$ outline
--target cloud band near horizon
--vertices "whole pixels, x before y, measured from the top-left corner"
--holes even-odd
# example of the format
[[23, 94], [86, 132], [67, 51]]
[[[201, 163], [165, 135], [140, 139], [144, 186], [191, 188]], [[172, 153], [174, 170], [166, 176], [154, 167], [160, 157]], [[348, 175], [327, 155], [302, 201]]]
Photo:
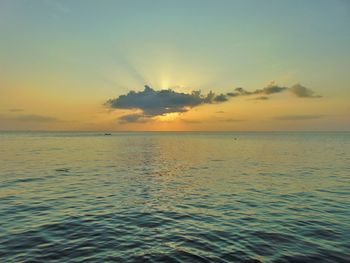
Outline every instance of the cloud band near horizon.
[[271, 84], [266, 87], [252, 91], [248, 91], [243, 88], [237, 88], [232, 92], [217, 95], [211, 91], [208, 94], [204, 95], [199, 91], [193, 91], [190, 93], [177, 92], [171, 89], [165, 89], [156, 91], [147, 85], [146, 84], [143, 91], [130, 91], [125, 95], [121, 95], [116, 98], [108, 100], [105, 104], [108, 107], [115, 109], [121, 109], [138, 110], [142, 112], [124, 115], [119, 118], [120, 123], [144, 122], [154, 117], [164, 115], [170, 113], [182, 113], [187, 111], [194, 107], [205, 104], [214, 104], [226, 102], [232, 97], [258, 95], [267, 100], [270, 95], [283, 92], [288, 91], [295, 96], [301, 98], [321, 98], [321, 96], [317, 95], [310, 89], [305, 87], [300, 84], [296, 84], [290, 87], [277, 86], [273, 81]]

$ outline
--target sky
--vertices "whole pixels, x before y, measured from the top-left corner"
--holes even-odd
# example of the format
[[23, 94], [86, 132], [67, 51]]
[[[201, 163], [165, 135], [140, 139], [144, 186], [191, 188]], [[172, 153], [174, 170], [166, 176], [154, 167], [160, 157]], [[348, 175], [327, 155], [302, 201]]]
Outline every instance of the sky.
[[100, 0], [0, 0], [0, 130], [152, 131], [350, 131], [350, 1], [344, 0], [248, 0], [143, 0]]

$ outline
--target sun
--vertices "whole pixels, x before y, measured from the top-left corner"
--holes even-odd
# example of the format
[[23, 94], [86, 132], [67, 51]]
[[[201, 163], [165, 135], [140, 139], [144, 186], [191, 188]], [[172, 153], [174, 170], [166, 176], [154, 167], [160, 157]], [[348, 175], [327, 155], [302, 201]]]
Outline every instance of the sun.
[[164, 122], [173, 121], [177, 119], [179, 115], [180, 114], [176, 112], [174, 113], [169, 113], [159, 116], [157, 116], [157, 120]]

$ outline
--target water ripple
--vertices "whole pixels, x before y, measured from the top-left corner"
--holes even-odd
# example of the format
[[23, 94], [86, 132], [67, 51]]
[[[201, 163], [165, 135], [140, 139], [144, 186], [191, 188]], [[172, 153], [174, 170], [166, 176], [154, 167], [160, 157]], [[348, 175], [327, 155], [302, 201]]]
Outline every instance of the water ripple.
[[1, 135], [0, 148], [6, 155], [0, 161], [0, 262], [349, 262], [350, 249], [349, 158], [349, 135], [329, 134], [239, 134], [239, 140], [232, 141], [233, 134], [163, 134], [141, 133], [131, 134], [123, 133], [112, 136], [101, 136], [97, 133], [87, 134], [51, 133]]

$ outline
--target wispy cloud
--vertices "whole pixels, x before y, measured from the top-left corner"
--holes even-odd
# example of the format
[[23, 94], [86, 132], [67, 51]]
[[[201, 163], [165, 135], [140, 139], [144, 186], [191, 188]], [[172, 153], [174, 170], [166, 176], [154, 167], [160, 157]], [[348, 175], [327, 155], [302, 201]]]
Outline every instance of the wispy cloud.
[[37, 122], [53, 122], [58, 121], [58, 119], [53, 117], [40, 115], [30, 114], [26, 115], [20, 115], [15, 117], [14, 119], [22, 121]]
[[279, 93], [284, 91], [288, 88], [286, 87], [284, 87], [278, 86], [274, 84], [270, 84], [269, 86], [265, 87], [262, 89], [258, 89], [254, 91], [248, 91], [243, 88], [236, 88], [235, 91], [236, 96], [254, 95], [258, 94], [259, 95], [270, 95], [275, 93]]
[[317, 95], [315, 95], [314, 91], [305, 87], [300, 84], [296, 84], [289, 88], [289, 91], [295, 95], [295, 96], [303, 98], [320, 98], [323, 96]]
[[267, 96], [261, 96], [254, 98], [254, 100], [267, 100], [270, 98]]
[[228, 118], [230, 119], [226, 119], [223, 121], [230, 122], [242, 122], [247, 120], [242, 119], [238, 119]]
[[124, 115], [119, 118], [119, 122], [122, 124], [125, 123], [143, 123], [147, 121], [147, 120], [144, 115], [145, 114], [140, 113], [136, 113], [134, 114], [130, 114]]
[[198, 120], [188, 119], [181, 119], [182, 122], [190, 124], [198, 124], [202, 123], [202, 122]]
[[14, 108], [12, 109], [7, 110], [10, 112], [23, 112], [24, 110], [25, 109], [16, 108]]
[[261, 89], [258, 89], [254, 91], [250, 91], [246, 90], [245, 89], [240, 87], [235, 89], [234, 92], [230, 92], [226, 94], [229, 97], [245, 96], [256, 95], [264, 95], [260, 97], [260, 99], [265, 100], [269, 97], [266, 96], [270, 95], [287, 91], [289, 91], [294, 95], [297, 97], [304, 98], [319, 98], [323, 97], [315, 94], [311, 89], [305, 87], [298, 83], [288, 88], [289, 87], [280, 86], [276, 84], [274, 83], [276, 82], [271, 82], [269, 85]]
[[279, 120], [293, 121], [298, 120], [306, 120], [319, 119], [324, 117], [324, 115], [285, 115], [281, 116], [278, 116], [274, 119]]
[[50, 116], [39, 115], [33, 114], [21, 114], [19, 115], [14, 115], [16, 116], [10, 115], [12, 116], [6, 115], [0, 115], [0, 118], [4, 120], [16, 121], [25, 122], [45, 123], [50, 122], [55, 122], [62, 121], [58, 119]]

